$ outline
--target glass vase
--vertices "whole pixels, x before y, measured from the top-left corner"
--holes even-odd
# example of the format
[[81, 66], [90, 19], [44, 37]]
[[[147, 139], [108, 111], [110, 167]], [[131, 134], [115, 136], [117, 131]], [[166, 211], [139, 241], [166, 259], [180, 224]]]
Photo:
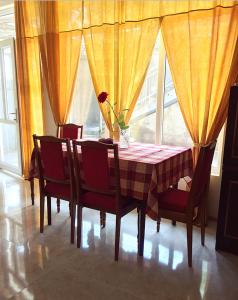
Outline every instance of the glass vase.
[[129, 128], [127, 129], [121, 129], [120, 132], [120, 140], [119, 145], [121, 149], [127, 149], [129, 146]]

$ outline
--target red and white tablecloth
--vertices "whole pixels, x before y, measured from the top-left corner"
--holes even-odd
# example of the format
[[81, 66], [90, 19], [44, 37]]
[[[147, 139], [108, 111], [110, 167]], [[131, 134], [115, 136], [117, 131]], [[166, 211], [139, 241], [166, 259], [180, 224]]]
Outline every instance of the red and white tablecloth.
[[192, 152], [190, 148], [184, 147], [171, 146], [148, 144], [132, 143], [128, 149], [119, 149], [119, 157], [121, 190], [123, 195], [146, 201], [147, 203], [147, 213], [151, 218], [156, 219], [157, 217], [158, 207], [157, 203], [158, 199], [158, 193], [164, 192], [172, 185], [177, 184], [180, 178], [187, 176], [192, 176], [193, 165], [192, 158]]
[[[171, 146], [148, 144], [132, 143], [128, 149], [119, 149], [119, 159], [120, 175], [121, 191], [124, 196], [129, 196], [141, 200], [146, 201], [147, 205], [147, 214], [152, 218], [157, 220], [158, 211], [158, 207], [157, 203], [159, 195], [158, 194], [167, 190], [172, 185], [177, 184], [180, 178], [187, 176], [191, 177], [193, 168], [192, 156], [192, 152], [190, 148], [184, 147]], [[37, 177], [37, 173], [34, 155], [32, 157], [30, 169], [30, 179]]]

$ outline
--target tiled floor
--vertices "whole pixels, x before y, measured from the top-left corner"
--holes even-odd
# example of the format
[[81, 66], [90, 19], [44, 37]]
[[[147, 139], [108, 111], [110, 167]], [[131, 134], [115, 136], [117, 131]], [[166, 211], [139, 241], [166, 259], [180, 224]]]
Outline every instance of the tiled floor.
[[52, 226], [45, 226], [44, 234], [39, 234], [39, 205], [38, 196], [35, 206], [31, 206], [28, 183], [0, 172], [0, 299], [64, 299], [68, 300], [73, 299], [182, 299], [190, 300], [197, 299], [238, 299], [238, 257], [225, 253], [219, 253], [215, 251], [215, 223], [210, 223], [206, 233], [206, 247], [201, 247], [199, 230], [194, 228], [193, 259], [193, 269], [187, 267], [186, 234], [184, 226], [179, 224], [174, 228], [169, 222], [163, 221], [161, 228], [161, 232], [157, 235], [155, 222], [147, 218], [146, 223], [145, 252], [143, 259], [137, 257], [137, 217], [135, 212], [123, 218], [122, 225], [120, 256], [119, 262], [114, 262], [114, 237], [115, 221], [114, 216], [108, 215], [106, 229], [100, 230], [99, 223], [99, 213], [85, 209], [83, 216], [83, 237], [82, 248], [78, 249], [69, 243], [70, 229], [70, 221], [68, 211], [68, 204], [62, 201], [60, 214], [57, 214], [55, 200], [52, 206], [52, 211], [53, 222]]

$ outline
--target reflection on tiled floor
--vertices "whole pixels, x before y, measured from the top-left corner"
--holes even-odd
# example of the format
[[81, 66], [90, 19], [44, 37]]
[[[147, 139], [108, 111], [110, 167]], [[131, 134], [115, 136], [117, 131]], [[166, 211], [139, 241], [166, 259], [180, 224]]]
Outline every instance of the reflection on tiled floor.
[[200, 242], [200, 232], [196, 227], [194, 231], [193, 254], [193, 269], [188, 268], [187, 263], [186, 234], [185, 227], [179, 223], [175, 228], [170, 223], [163, 220], [160, 233], [156, 234], [156, 224], [147, 217], [146, 224], [145, 250], [143, 259], [137, 257], [137, 217], [135, 212], [123, 218], [120, 246], [120, 262], [114, 262], [114, 240], [115, 218], [111, 215], [107, 215], [106, 229], [100, 230], [99, 223], [99, 213], [85, 209], [83, 215], [83, 233], [82, 248], [78, 249], [69, 243], [70, 231], [70, 221], [67, 203], [61, 201], [61, 212], [57, 215], [55, 198], [52, 205], [52, 226], [45, 225], [44, 235], [39, 233], [39, 206], [38, 195], [35, 206], [31, 206], [29, 187], [28, 183], [0, 172], [0, 299], [54, 299], [124, 299], [184, 299], [188, 300], [199, 299], [238, 299], [238, 257], [225, 253], [219, 253], [215, 251], [215, 224], [210, 224], [206, 232], [206, 247], [201, 247]]

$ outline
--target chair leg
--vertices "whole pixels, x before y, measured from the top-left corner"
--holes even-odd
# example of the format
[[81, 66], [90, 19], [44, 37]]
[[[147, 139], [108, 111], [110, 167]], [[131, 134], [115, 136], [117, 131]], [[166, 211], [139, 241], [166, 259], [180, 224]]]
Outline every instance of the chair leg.
[[100, 211], [100, 223], [101, 229], [105, 228], [106, 222], [106, 213], [104, 211]]
[[189, 267], [192, 267], [192, 236], [193, 226], [192, 222], [189, 222], [186, 224], [187, 228], [187, 245], [188, 259], [188, 263]]
[[61, 212], [60, 211], [60, 199], [58, 197], [56, 201], [57, 205], [57, 213]]
[[160, 230], [160, 227], [161, 219], [158, 215], [157, 222], [157, 234]]
[[145, 225], [145, 219], [146, 215], [145, 211], [145, 207], [144, 206], [140, 208], [138, 218], [138, 226], [139, 228], [138, 233], [139, 237], [138, 246], [138, 250], [139, 256], [143, 256], [144, 248], [144, 243]]
[[116, 226], [115, 241], [115, 261], [118, 261], [119, 253], [119, 249], [120, 235], [121, 219], [121, 217], [117, 215], [116, 216]]
[[44, 221], [44, 206], [45, 198], [44, 196], [42, 197], [41, 195], [40, 200], [40, 233], [43, 233]]
[[30, 184], [31, 194], [32, 205], [34, 205], [34, 178], [30, 180]]
[[[178, 183], [177, 183], [173, 185], [174, 190], [175, 189], [178, 189]], [[172, 225], [175, 226], [176, 226], [176, 221], [174, 220], [172, 220]]]
[[172, 220], [172, 225], [175, 226], [176, 226], [176, 221], [174, 220]]
[[201, 221], [201, 243], [203, 247], [205, 244], [205, 209], [203, 208], [202, 207], [200, 213], [201, 213], [200, 217]]
[[80, 248], [81, 244], [81, 239], [82, 223], [82, 206], [78, 205], [77, 208], [77, 247]]
[[75, 203], [71, 203], [71, 241], [72, 245], [74, 243], [75, 233], [75, 215], [76, 205]]
[[47, 209], [48, 221], [48, 225], [51, 225], [51, 197], [49, 196], [47, 196]]

